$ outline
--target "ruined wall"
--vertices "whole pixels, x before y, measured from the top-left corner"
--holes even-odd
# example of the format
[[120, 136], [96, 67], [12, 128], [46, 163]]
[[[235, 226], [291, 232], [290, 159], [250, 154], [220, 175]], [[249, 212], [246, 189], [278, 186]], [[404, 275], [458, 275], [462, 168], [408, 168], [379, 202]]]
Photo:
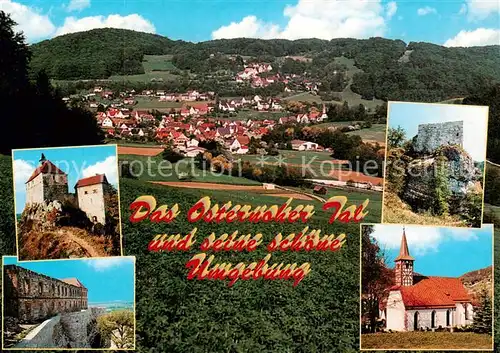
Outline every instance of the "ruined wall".
[[77, 188], [78, 204], [79, 208], [87, 214], [90, 220], [93, 220], [93, 217], [95, 217], [97, 222], [105, 225], [105, 212], [104, 191], [103, 184], [97, 184], [93, 185], [90, 185]]
[[415, 151], [421, 153], [433, 153], [438, 147], [446, 145], [456, 145], [463, 146], [463, 121], [457, 121], [455, 122], [449, 122], [429, 124], [422, 124], [418, 126], [418, 134], [414, 146]]
[[7, 289], [4, 295], [6, 315], [18, 318], [20, 322], [29, 323], [38, 322], [60, 313], [79, 311], [88, 307], [87, 290], [47, 276], [35, 272], [15, 265], [6, 265], [4, 268], [4, 285]]
[[45, 321], [28, 334], [26, 337], [16, 344], [15, 348], [93, 348], [92, 345], [98, 333], [96, 321], [97, 317], [106, 313], [105, 308], [88, 308], [90, 309], [69, 313], [63, 313]]

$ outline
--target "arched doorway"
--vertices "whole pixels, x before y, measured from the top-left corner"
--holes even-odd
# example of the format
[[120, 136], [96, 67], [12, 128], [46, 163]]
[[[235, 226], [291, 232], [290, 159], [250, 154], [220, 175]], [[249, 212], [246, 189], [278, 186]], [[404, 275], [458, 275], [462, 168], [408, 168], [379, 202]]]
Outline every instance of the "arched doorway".
[[417, 331], [419, 326], [418, 323], [419, 325], [419, 315], [418, 311], [414, 313], [414, 331]]
[[434, 311], [432, 311], [431, 316], [431, 328], [435, 328], [436, 326], [436, 312]]
[[451, 312], [452, 311], [448, 310], [446, 312], [446, 326], [449, 326], [447, 327], [451, 326]]

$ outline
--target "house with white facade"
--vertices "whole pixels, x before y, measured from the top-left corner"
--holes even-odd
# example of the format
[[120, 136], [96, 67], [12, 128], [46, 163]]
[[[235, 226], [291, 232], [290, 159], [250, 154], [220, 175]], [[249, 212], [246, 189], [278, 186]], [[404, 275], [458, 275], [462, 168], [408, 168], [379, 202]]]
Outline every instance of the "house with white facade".
[[472, 324], [474, 315], [472, 303], [472, 298], [459, 278], [418, 275], [414, 273], [414, 259], [410, 254], [404, 228], [403, 230], [400, 251], [396, 258], [394, 271], [395, 279], [395, 285], [390, 288], [387, 300], [382, 303], [380, 317], [386, 321], [386, 330], [401, 331], [412, 331], [442, 328], [450, 328]]

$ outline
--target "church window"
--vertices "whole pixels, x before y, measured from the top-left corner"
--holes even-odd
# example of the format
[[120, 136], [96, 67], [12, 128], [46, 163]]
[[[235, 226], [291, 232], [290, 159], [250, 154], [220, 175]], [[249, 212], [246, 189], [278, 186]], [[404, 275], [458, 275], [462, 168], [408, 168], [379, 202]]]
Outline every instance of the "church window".
[[88, 191], [84, 191], [85, 196], [87, 193], [88, 195]]
[[419, 328], [419, 315], [418, 311], [414, 313], [414, 331], [417, 331]]
[[42, 282], [40, 282], [39, 285], [39, 290], [40, 294], [43, 294], [44, 286]]
[[446, 315], [446, 326], [451, 326], [451, 311], [449, 310], [447, 310]]
[[432, 311], [431, 316], [431, 328], [435, 328], [436, 326], [436, 311]]
[[464, 306], [465, 320], [468, 320], [469, 319], [468, 310], [468, 304], [465, 303]]
[[93, 193], [97, 193], [97, 189], [93, 189]]

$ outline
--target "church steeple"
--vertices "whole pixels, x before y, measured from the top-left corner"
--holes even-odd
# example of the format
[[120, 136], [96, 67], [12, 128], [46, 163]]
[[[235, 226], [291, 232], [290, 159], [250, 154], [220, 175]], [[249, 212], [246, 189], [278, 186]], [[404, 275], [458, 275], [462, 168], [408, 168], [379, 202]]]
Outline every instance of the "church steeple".
[[414, 258], [410, 254], [408, 246], [406, 236], [405, 229], [403, 226], [403, 232], [401, 242], [400, 251], [398, 256], [395, 260], [396, 265], [395, 268], [395, 284], [399, 286], [409, 286], [413, 285], [413, 266]]

